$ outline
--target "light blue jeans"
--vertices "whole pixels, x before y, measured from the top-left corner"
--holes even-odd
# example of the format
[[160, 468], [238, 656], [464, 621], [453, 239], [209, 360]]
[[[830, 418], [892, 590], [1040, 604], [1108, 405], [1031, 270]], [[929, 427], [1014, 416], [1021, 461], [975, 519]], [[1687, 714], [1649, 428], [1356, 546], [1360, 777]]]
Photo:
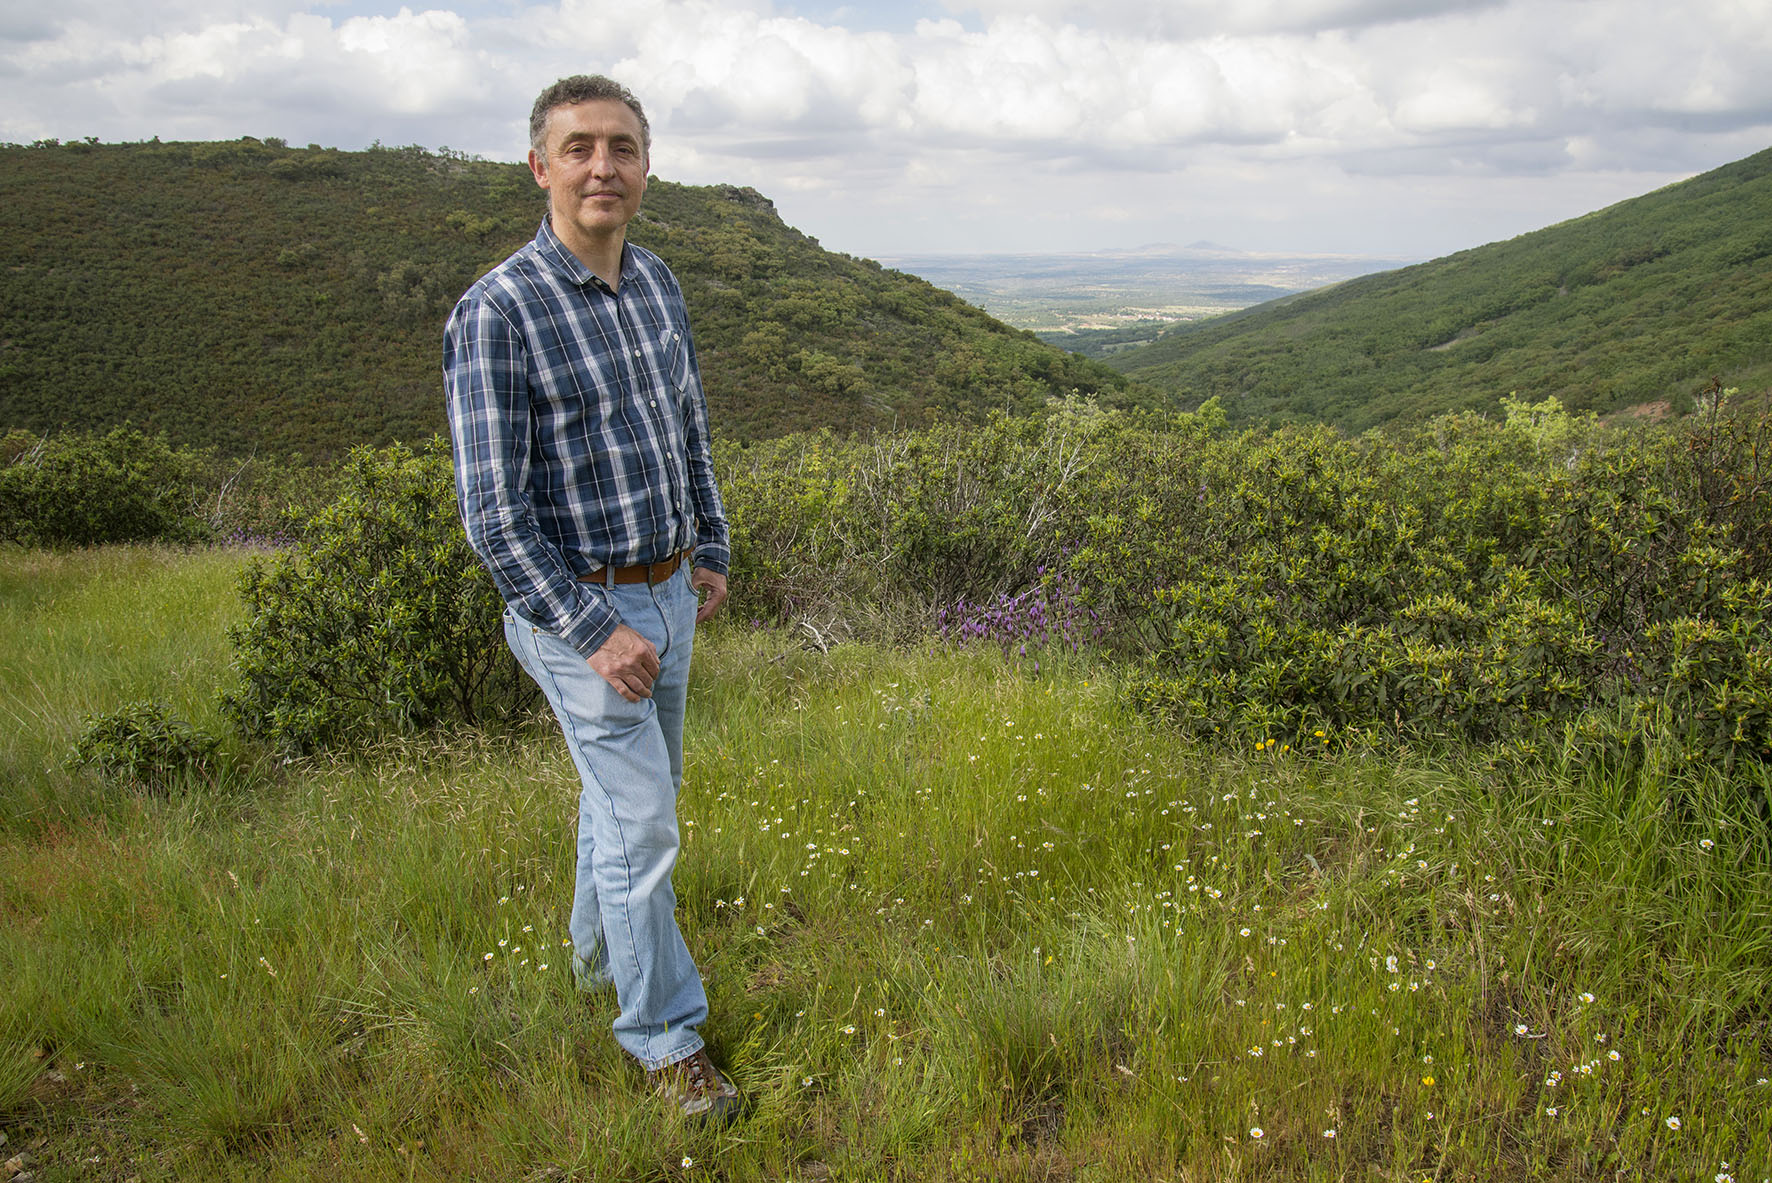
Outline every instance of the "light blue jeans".
[[569, 925], [575, 975], [582, 989], [613, 984], [621, 1010], [612, 1027], [619, 1044], [650, 1070], [681, 1060], [704, 1046], [697, 1029], [708, 1016], [703, 983], [677, 926], [671, 874], [680, 845], [675, 803], [681, 783], [683, 719], [698, 600], [685, 567], [663, 583], [615, 585], [604, 590], [623, 621], [657, 648], [661, 669], [650, 699], [629, 704], [565, 641], [505, 612], [506, 642], [549, 700], [581, 777], [574, 901]]

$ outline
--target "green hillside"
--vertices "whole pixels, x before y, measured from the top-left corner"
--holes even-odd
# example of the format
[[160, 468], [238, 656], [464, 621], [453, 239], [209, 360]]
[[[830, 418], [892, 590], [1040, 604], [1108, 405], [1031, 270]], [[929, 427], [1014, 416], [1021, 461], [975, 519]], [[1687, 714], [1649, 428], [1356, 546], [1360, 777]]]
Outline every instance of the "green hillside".
[[[439, 361], [442, 324], [457, 295], [476, 277], [532, 236], [545, 207], [525, 167], [409, 148], [346, 152], [247, 139], [222, 143], [68, 144], [0, 149], [0, 428], [99, 429], [129, 421], [194, 446], [213, 444], [234, 453], [333, 455], [355, 444], [419, 439], [444, 429]], [[714, 422], [726, 435], [751, 439], [827, 424], [841, 429], [926, 422], [935, 412], [974, 418], [994, 408], [1028, 409], [1074, 389], [1120, 404], [1134, 397], [1120, 374], [1040, 342], [914, 277], [829, 251], [781, 222], [767, 199], [751, 190], [655, 182], [630, 237], [662, 254], [680, 277], [692, 312]]]
[[1605, 412], [1665, 401], [1683, 410], [1694, 390], [1712, 376], [1748, 389], [1772, 381], [1772, 149], [1701, 176], [1536, 233], [1264, 305], [1167, 334], [1153, 345], [1115, 355], [1114, 368], [1173, 393], [1188, 407], [1218, 396], [1232, 422], [1324, 420], [1355, 431], [1395, 418], [1418, 418], [1453, 409], [1493, 409], [1510, 391], [1535, 402], [1554, 395], [1571, 407]]

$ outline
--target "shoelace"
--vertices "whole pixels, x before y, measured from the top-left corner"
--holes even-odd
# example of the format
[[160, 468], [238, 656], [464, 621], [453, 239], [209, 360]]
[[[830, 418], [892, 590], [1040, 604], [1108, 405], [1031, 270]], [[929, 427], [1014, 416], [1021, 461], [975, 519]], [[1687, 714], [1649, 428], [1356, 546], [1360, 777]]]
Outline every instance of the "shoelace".
[[710, 1091], [715, 1087], [711, 1061], [704, 1052], [699, 1052], [672, 1066], [679, 1071], [692, 1092], [703, 1093]]

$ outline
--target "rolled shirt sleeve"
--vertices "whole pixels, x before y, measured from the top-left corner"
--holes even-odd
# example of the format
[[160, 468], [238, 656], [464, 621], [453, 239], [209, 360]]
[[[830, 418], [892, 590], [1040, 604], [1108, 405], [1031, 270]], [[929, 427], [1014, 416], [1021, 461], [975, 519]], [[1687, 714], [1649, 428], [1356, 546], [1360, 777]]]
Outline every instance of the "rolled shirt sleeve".
[[685, 423], [691, 498], [697, 525], [693, 564], [727, 575], [730, 565], [729, 527], [715, 480], [706, 403], [700, 380], [699, 366], [692, 337], [688, 343], [690, 381], [685, 412]]
[[621, 621], [597, 588], [578, 580], [560, 547], [541, 530], [529, 494], [531, 434], [526, 356], [521, 333], [495, 305], [471, 292], [455, 307], [445, 333], [444, 366], [458, 504], [468, 541], [487, 568], [507, 606], [527, 621], [566, 640], [587, 657], [600, 648]]

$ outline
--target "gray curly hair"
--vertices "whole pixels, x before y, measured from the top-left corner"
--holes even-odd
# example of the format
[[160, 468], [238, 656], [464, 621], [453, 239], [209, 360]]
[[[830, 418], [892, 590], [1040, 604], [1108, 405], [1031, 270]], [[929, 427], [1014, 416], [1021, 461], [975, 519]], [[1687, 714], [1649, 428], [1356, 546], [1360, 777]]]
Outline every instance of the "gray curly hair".
[[639, 101], [625, 86], [602, 75], [581, 75], [560, 79], [542, 91], [532, 109], [529, 126], [531, 146], [537, 154], [545, 153], [547, 118], [552, 109], [593, 100], [613, 99], [624, 103], [636, 116], [641, 127], [643, 148], [649, 159], [651, 138], [649, 122]]

